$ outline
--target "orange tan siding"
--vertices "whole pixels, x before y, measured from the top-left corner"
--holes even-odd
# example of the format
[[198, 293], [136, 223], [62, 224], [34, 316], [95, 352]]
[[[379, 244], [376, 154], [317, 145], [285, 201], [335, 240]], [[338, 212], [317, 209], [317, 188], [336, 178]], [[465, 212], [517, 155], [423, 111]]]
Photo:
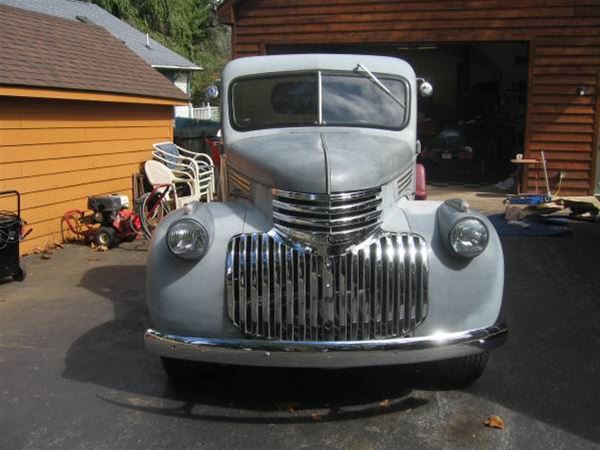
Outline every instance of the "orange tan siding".
[[[153, 143], [172, 139], [172, 106], [38, 99], [10, 97], [0, 97], [0, 190], [16, 189], [22, 194], [22, 216], [34, 230], [21, 247], [24, 252], [61, 240], [61, 216], [69, 209], [86, 209], [88, 195], [119, 193], [128, 195], [132, 204], [132, 175], [149, 156]], [[9, 201], [1, 201], [0, 209], [11, 208]]]
[[[600, 122], [598, 109], [597, 78], [600, 72], [600, 0], [326, 0], [229, 0], [219, 9], [220, 21], [231, 24], [233, 52], [236, 57], [248, 56], [267, 53], [270, 45], [311, 44], [392, 44], [422, 42], [526, 41], [530, 43], [530, 89], [528, 95], [528, 115], [526, 145], [526, 155], [536, 157], [542, 149], [548, 158], [551, 176], [562, 170], [566, 172], [562, 193], [588, 194], [593, 191], [593, 177], [599, 142], [594, 136], [594, 125]], [[580, 98], [574, 94], [578, 86], [586, 87], [586, 95]], [[529, 173], [529, 185], [533, 187], [534, 174]]]

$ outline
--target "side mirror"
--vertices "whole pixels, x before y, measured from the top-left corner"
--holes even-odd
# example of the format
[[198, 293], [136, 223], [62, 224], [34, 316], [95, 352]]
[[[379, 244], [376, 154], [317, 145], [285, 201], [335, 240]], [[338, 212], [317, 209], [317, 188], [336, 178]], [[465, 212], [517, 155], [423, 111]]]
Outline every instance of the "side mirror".
[[220, 93], [218, 87], [214, 85], [210, 85], [204, 92], [205, 96], [210, 99], [214, 99], [218, 98]]
[[417, 81], [419, 84], [419, 91], [420, 95], [424, 98], [428, 98], [429, 97], [433, 94], [433, 86], [428, 82], [424, 79], [418, 77]]

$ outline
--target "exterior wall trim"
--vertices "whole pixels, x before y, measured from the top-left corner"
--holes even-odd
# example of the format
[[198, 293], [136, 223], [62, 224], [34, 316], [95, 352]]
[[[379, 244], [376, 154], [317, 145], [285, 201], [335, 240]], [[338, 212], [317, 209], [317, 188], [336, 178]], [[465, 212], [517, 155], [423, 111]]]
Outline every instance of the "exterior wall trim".
[[0, 86], [0, 97], [4, 96], [53, 99], [93, 101], [117, 103], [130, 103], [141, 104], [164, 105], [188, 105], [187, 101], [181, 100], [157, 98], [119, 94], [113, 94], [93, 92], [71, 91], [56, 89], [10, 86]]

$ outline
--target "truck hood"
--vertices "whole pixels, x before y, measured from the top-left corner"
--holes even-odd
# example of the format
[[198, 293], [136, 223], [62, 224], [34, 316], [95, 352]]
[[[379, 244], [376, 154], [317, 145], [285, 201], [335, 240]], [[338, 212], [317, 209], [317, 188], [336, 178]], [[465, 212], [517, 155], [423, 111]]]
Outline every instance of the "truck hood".
[[409, 144], [397, 138], [391, 138], [361, 130], [359, 131], [284, 131], [273, 134], [252, 137], [240, 140], [227, 147], [229, 165], [239, 172], [263, 185], [291, 191], [313, 193], [328, 193], [343, 192], [366, 189], [382, 185], [401, 174], [411, 166], [414, 161], [415, 156]]

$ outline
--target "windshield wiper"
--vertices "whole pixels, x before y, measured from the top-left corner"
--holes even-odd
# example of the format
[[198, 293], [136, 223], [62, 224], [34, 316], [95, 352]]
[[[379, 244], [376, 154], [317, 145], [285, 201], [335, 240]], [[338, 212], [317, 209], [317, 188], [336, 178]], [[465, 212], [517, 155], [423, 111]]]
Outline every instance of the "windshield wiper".
[[355, 70], [361, 69], [368, 74], [371, 79], [385, 92], [395, 101], [406, 110], [406, 106], [404, 102], [393, 94], [371, 71], [359, 62]]

